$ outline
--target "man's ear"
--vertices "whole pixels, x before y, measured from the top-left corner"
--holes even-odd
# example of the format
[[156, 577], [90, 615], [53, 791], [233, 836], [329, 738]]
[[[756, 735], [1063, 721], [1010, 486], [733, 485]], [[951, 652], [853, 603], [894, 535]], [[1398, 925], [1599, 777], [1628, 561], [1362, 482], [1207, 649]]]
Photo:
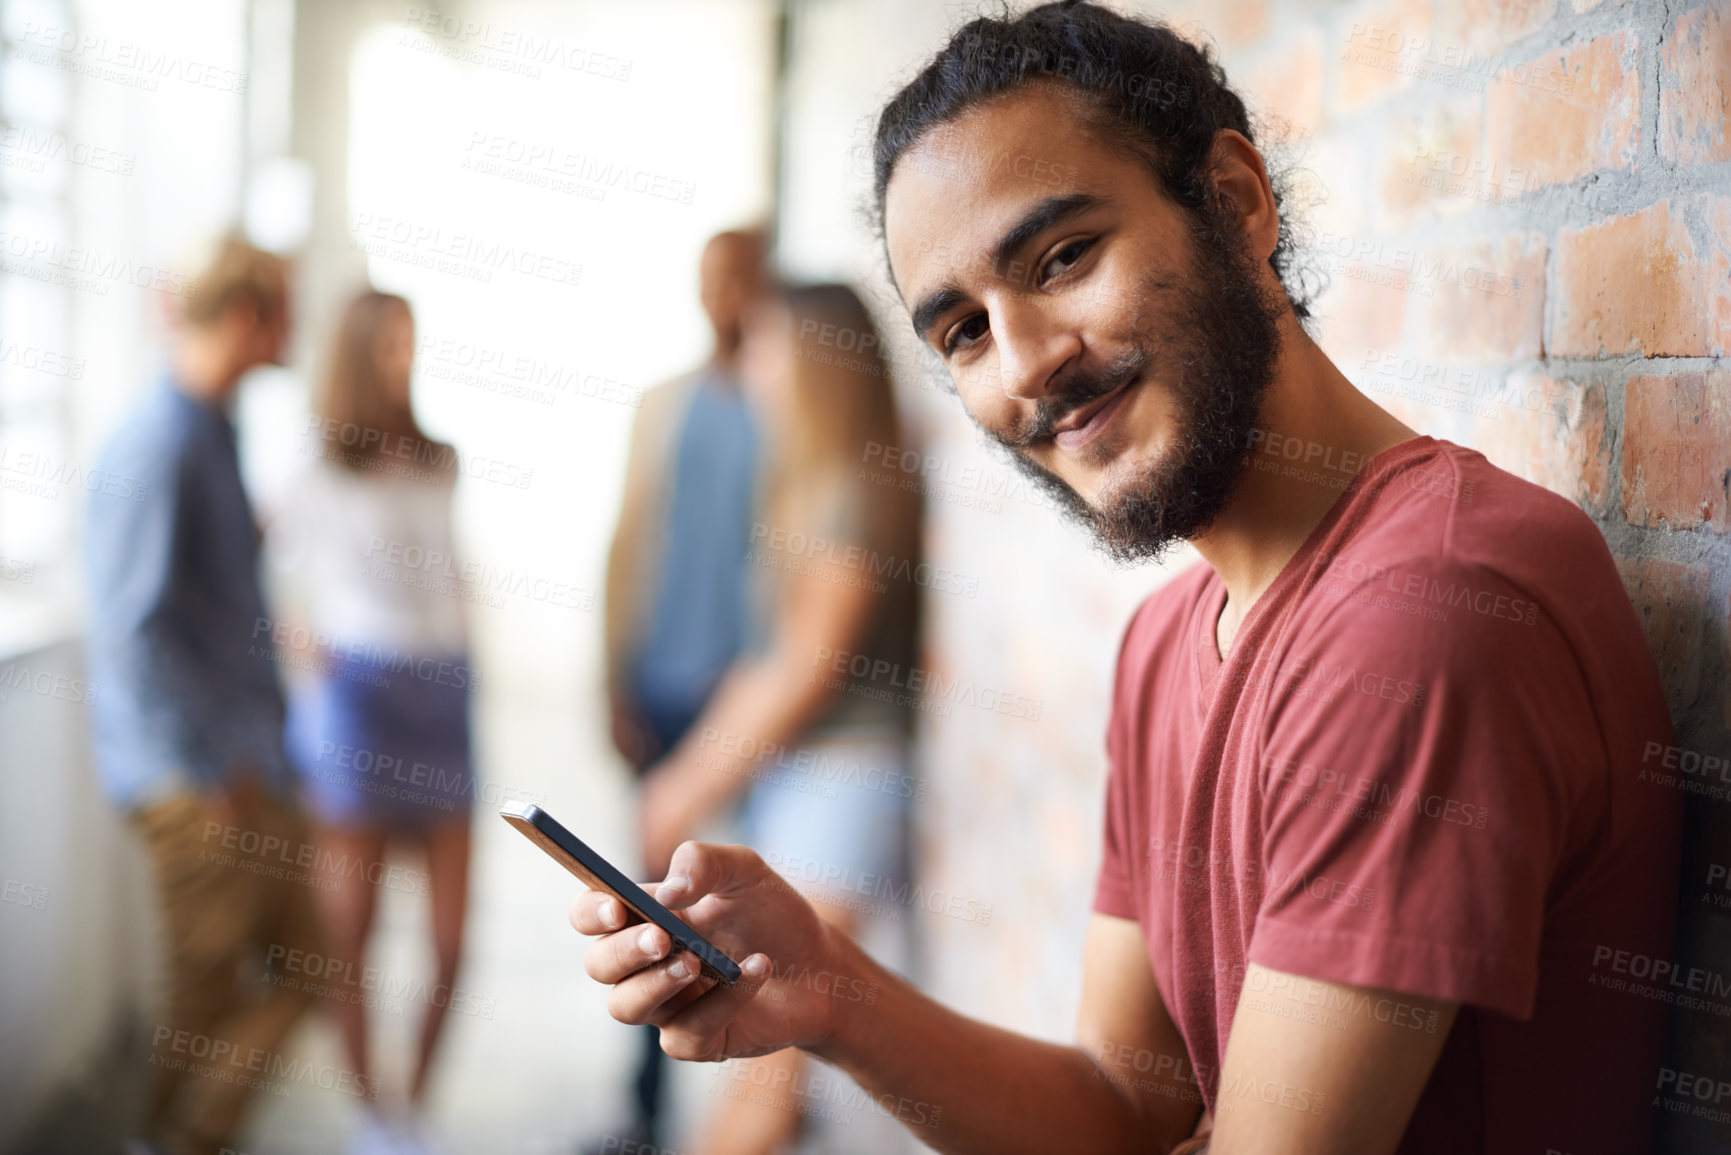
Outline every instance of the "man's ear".
[[222, 329], [231, 337], [256, 334], [262, 327], [265, 319], [256, 301], [246, 295], [237, 295], [224, 306], [219, 323]]
[[1236, 130], [1224, 129], [1216, 133], [1211, 149], [1209, 163], [1217, 193], [1231, 204], [1238, 225], [1253, 256], [1258, 263], [1266, 262], [1277, 246], [1279, 235], [1279, 220], [1271, 183], [1259, 152], [1251, 142]]

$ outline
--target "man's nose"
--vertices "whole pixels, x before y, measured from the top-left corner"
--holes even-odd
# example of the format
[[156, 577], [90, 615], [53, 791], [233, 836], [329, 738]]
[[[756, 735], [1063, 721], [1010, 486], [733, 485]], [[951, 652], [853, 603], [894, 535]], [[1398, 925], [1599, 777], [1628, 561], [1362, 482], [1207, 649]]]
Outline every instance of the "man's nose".
[[994, 322], [1000, 388], [1007, 397], [1020, 400], [1039, 400], [1050, 392], [1061, 368], [1081, 351], [1080, 336], [1072, 327], [1062, 324], [1045, 309], [1038, 298], [1012, 298], [1000, 303]]

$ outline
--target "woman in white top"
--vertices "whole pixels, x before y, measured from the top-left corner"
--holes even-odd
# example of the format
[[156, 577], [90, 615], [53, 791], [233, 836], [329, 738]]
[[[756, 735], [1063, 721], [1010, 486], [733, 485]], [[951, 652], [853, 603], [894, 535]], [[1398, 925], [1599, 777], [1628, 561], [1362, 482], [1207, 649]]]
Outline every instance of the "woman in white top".
[[[288, 600], [318, 643], [314, 670], [290, 694], [287, 746], [321, 828], [317, 858], [333, 953], [358, 985], [380, 886], [392, 881], [429, 895], [437, 976], [429, 987], [405, 1111], [368, 1117], [357, 1150], [414, 1150], [418, 1108], [457, 972], [465, 917], [472, 803], [476, 792], [470, 749], [469, 704], [474, 684], [468, 661], [464, 591], [453, 542], [452, 495], [458, 473], [455, 450], [425, 436], [409, 404], [415, 330], [407, 301], [394, 295], [366, 291], [350, 302], [342, 318], [328, 374], [315, 398], [317, 456], [296, 482], [271, 527], [273, 557], [285, 572]], [[367, 1048], [367, 991], [358, 986], [335, 1000], [352, 1069], [372, 1086]], [[387, 843], [415, 843], [425, 852], [426, 872], [421, 877], [384, 867]]]

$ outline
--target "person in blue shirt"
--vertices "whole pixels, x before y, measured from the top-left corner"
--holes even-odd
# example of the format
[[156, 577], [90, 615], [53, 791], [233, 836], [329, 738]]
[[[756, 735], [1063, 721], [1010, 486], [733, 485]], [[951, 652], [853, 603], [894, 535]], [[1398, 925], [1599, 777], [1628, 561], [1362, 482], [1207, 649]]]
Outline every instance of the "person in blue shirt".
[[[678, 744], [744, 646], [748, 627], [747, 558], [759, 491], [759, 434], [738, 377], [745, 314], [760, 298], [767, 282], [763, 236], [757, 231], [729, 231], [714, 236], [705, 246], [700, 265], [700, 298], [715, 335], [714, 351], [706, 366], [646, 393], [633, 429], [622, 508], [608, 558], [605, 605], [607, 673], [614, 745], [640, 775]], [[655, 1028], [645, 1028], [630, 1140], [656, 1147], [663, 1056]], [[667, 863], [648, 861], [648, 876], [654, 877]]]
[[84, 539], [90, 610], [88, 652], [91, 680], [104, 688], [94, 707], [95, 755], [102, 786], [143, 842], [159, 898], [168, 958], [163, 1006], [148, 1026], [148, 1090], [139, 1151], [215, 1155], [236, 1132], [258, 1072], [276, 1066], [278, 1046], [311, 1001], [292, 973], [260, 977], [259, 959], [281, 972], [287, 961], [322, 949], [313, 890], [318, 853], [294, 796], [282, 742], [284, 705], [276, 664], [293, 650], [267, 612], [256, 571], [260, 536], [241, 480], [234, 427], [226, 409], [248, 370], [282, 361], [290, 328], [287, 268], [282, 260], [232, 237], [222, 240], [179, 311], [171, 369], [122, 422], [100, 458], [101, 475], [131, 478], [136, 484], [92, 493]]

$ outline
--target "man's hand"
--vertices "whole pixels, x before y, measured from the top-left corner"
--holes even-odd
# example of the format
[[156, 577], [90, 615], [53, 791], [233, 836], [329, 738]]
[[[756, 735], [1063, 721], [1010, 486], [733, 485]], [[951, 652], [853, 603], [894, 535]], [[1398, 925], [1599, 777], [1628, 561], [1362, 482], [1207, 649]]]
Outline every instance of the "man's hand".
[[219, 787], [211, 787], [201, 792], [199, 796], [207, 821], [225, 828], [236, 828], [238, 824], [238, 816], [234, 801], [226, 790]]
[[209, 820], [227, 827], [236, 827], [256, 814], [263, 792], [264, 771], [255, 760], [243, 756], [230, 763], [225, 780], [207, 785], [201, 793], [201, 800]]
[[634, 703], [621, 694], [610, 695], [610, 729], [612, 742], [619, 753], [634, 768], [640, 769], [650, 764], [661, 752], [651, 729]]
[[584, 968], [593, 979], [612, 985], [608, 1010], [621, 1023], [658, 1025], [665, 1053], [682, 1060], [715, 1061], [769, 1054], [789, 1046], [814, 1047], [826, 1040], [832, 1031], [839, 1001], [860, 996], [860, 969], [851, 962], [845, 939], [824, 924], [810, 904], [748, 848], [685, 842], [674, 852], [668, 878], [650, 892], [741, 965], [745, 975], [730, 988], [700, 974], [696, 957], [680, 947], [669, 958], [670, 935], [649, 923], [623, 924], [627, 912], [610, 894], [586, 890], [572, 905], [569, 919], [579, 933], [601, 936], [588, 949]]

